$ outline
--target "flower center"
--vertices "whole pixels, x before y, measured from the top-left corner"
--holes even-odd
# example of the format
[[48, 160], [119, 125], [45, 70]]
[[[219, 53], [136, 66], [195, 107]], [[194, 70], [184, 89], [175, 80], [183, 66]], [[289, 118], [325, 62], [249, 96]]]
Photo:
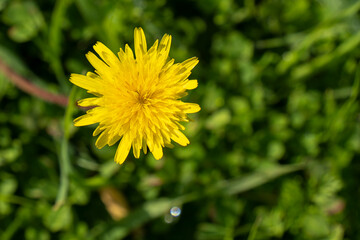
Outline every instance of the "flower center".
[[139, 104], [144, 105], [148, 104], [149, 100], [148, 102], [149, 99], [146, 95], [148, 94], [139, 93], [139, 91], [135, 91], [137, 95], [137, 100]]

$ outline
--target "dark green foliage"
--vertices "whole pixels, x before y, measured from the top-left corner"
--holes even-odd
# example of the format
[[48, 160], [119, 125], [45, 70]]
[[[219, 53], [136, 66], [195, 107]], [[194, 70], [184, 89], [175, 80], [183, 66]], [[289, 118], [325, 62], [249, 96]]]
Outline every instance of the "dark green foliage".
[[[0, 73], [0, 239], [48, 240], [53, 239], [194, 239], [202, 240], [235, 239], [263, 240], [267, 239], [324, 240], [359, 239], [360, 233], [360, 166], [358, 162], [360, 154], [359, 91], [360, 83], [360, 2], [348, 0], [288, 0], [204, 0], [166, 1], [124, 0], [120, 1], [64, 0], [52, 1], [38, 0], [0, 0], [0, 59], [20, 75], [50, 92], [70, 96], [70, 106], [65, 109], [24, 93], [10, 83], [8, 77]], [[192, 143], [188, 146], [165, 150], [164, 159], [157, 161], [149, 154], [137, 160], [130, 155], [122, 166], [112, 162], [116, 147], [95, 148], [92, 133], [94, 126], [78, 128], [73, 127], [71, 119], [84, 113], [74, 107], [74, 102], [86, 95], [85, 91], [73, 88], [68, 80], [70, 73], [83, 73], [94, 70], [84, 57], [96, 41], [101, 41], [115, 52], [127, 43], [133, 47], [133, 27], [143, 27], [149, 45], [166, 33], [174, 36], [170, 56], [179, 62], [196, 55], [200, 60], [191, 77], [199, 80], [199, 87], [191, 91], [185, 100], [199, 103], [202, 108], [186, 126], [186, 134]], [[110, 208], [104, 194], [110, 194], [116, 206], [129, 207], [129, 215], [116, 222], [112, 217], [115, 208]], [[170, 215], [170, 208], [180, 206], [183, 213], [177, 218]]]

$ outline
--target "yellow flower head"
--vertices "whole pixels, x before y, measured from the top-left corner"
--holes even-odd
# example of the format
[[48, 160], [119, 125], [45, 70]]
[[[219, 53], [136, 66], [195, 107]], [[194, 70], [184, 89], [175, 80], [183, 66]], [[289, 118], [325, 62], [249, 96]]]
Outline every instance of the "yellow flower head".
[[186, 90], [197, 88], [197, 80], [189, 80], [188, 78], [198, 61], [196, 57], [191, 58], [181, 63], [174, 64], [174, 59], [168, 60], [171, 42], [171, 35], [165, 34], [160, 42], [156, 41], [148, 51], [144, 31], [140, 28], [135, 28], [134, 33], [135, 57], [130, 47], [126, 44], [124, 52], [121, 48], [117, 56], [102, 43], [98, 42], [94, 45], [94, 49], [101, 59], [91, 52], [85, 56], [95, 69], [95, 73], [89, 72], [85, 75], [71, 74], [70, 81], [74, 84], [85, 89], [96, 97], [79, 100], [78, 105], [85, 107], [95, 107], [87, 111], [85, 115], [79, 117], [74, 120], [75, 126], [82, 126], [99, 123], [93, 134], [95, 136], [100, 134], [96, 142], [96, 148], [102, 148], [107, 144], [111, 146], [120, 140], [115, 157], [117, 163], [123, 164], [132, 146], [134, 157], [139, 158], [141, 148], [146, 155], [148, 147], [157, 160], [163, 157], [163, 146], [172, 146], [171, 139], [184, 147], [190, 142], [180, 130], [186, 129], [179, 122], [188, 121], [187, 113], [197, 113], [200, 109], [198, 104], [181, 102], [181, 98], [186, 95]]

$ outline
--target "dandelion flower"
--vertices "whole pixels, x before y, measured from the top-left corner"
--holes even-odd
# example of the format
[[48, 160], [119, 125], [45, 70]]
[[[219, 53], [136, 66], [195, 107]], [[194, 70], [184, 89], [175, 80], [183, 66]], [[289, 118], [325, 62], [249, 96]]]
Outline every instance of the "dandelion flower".
[[141, 28], [135, 28], [134, 33], [135, 57], [129, 45], [125, 45], [125, 52], [121, 48], [117, 56], [102, 43], [98, 42], [93, 46], [100, 59], [91, 51], [85, 56], [95, 69], [95, 73], [89, 71], [86, 75], [72, 74], [69, 80], [74, 84], [85, 89], [96, 97], [79, 100], [78, 104], [83, 107], [94, 107], [73, 121], [76, 127], [99, 123], [93, 134], [95, 136], [99, 135], [95, 144], [98, 149], [107, 145], [111, 146], [120, 140], [115, 156], [115, 162], [120, 164], [124, 162], [132, 148], [135, 158], [139, 158], [141, 148], [146, 155], [148, 149], [157, 160], [163, 157], [163, 146], [172, 147], [172, 140], [183, 146], [189, 145], [189, 139], [180, 131], [186, 129], [179, 123], [188, 121], [187, 114], [198, 112], [200, 108], [199, 104], [182, 102], [180, 99], [186, 95], [186, 90], [195, 89], [198, 84], [197, 80], [189, 80], [188, 78], [198, 61], [196, 57], [191, 58], [181, 63], [174, 63], [174, 59], [168, 59], [172, 37], [166, 33], [160, 41], [156, 40], [153, 46], [148, 50], [144, 33]]

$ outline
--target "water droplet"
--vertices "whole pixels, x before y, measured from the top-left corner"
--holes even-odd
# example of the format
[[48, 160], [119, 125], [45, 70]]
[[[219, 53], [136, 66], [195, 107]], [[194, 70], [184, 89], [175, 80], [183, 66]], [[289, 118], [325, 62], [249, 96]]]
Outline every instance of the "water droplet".
[[181, 213], [181, 209], [180, 208], [175, 206], [176, 207], [172, 207], [170, 210], [170, 214], [174, 217], [178, 217]]

